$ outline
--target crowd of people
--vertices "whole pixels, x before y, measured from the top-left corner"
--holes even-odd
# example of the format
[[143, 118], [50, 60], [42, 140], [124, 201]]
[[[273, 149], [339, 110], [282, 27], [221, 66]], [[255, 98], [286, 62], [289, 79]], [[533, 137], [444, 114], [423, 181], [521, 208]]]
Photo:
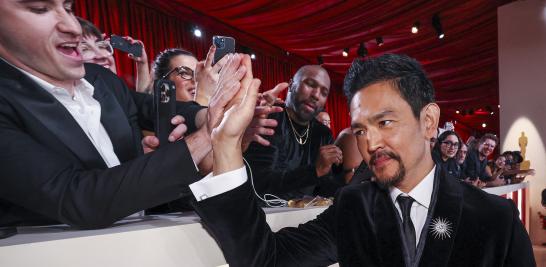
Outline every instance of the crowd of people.
[[[499, 141], [494, 135], [486, 134], [473, 145], [465, 145], [454, 131], [447, 131], [437, 136], [440, 108], [435, 102], [432, 83], [416, 60], [404, 55], [387, 54], [379, 57], [354, 61], [345, 78], [344, 89], [350, 107], [351, 125], [335, 141], [328, 127], [330, 120], [322, 113], [331, 87], [328, 71], [319, 65], [303, 65], [288, 83], [281, 83], [272, 89], [259, 94], [260, 80], [253, 76], [250, 56], [243, 54], [229, 54], [213, 65], [214, 45], [202, 61], [183, 48], [170, 48], [158, 54], [150, 69], [145, 49], [139, 57], [130, 54], [137, 67], [136, 88], [132, 90], [117, 76], [112, 46], [98, 28], [73, 14], [71, 1], [52, 0], [48, 1], [4, 1], [0, 7], [0, 131], [0, 166], [3, 170], [0, 188], [0, 233], [7, 238], [17, 226], [64, 223], [81, 229], [103, 228], [135, 212], [153, 209], [157, 212], [178, 211], [182, 208], [194, 208], [219, 244], [229, 264], [233, 266], [324, 266], [337, 262], [344, 266], [415, 266], [419, 265], [452, 266], [534, 266], [529, 238], [511, 201], [488, 194], [468, 184], [493, 186], [518, 181], [520, 155], [515, 152], [504, 153], [489, 166], [488, 159]], [[274, 205], [308, 195], [335, 196], [333, 205], [316, 219], [294, 228], [285, 228], [274, 234], [267, 226], [261, 205]], [[161, 143], [153, 134], [155, 117], [150, 87], [158, 79], [170, 79], [176, 86], [176, 114], [168, 143]], [[288, 89], [286, 101], [278, 101], [278, 94]], [[131, 43], [143, 43], [130, 37], [123, 37]]]

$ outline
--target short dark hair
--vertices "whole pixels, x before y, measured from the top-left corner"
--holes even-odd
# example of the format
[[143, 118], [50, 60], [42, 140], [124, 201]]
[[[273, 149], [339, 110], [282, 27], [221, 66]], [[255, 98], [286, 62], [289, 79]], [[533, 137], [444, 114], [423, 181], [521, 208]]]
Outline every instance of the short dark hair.
[[152, 67], [154, 75], [153, 80], [157, 80], [161, 78], [167, 74], [170, 70], [170, 60], [176, 56], [181, 55], [190, 56], [195, 58], [194, 54], [184, 49], [178, 48], [170, 48], [165, 50], [158, 54], [153, 63]]
[[462, 141], [460, 137], [455, 131], [447, 130], [445, 131], [439, 135], [433, 149], [433, 151], [435, 151], [441, 155], [441, 151], [440, 147], [442, 143], [447, 137], [451, 135], [455, 135], [457, 138], [459, 143], [459, 147], [457, 148], [457, 152], [458, 152], [464, 143]]
[[410, 106], [415, 117], [419, 118], [422, 108], [428, 104], [434, 102], [434, 88], [420, 64], [416, 60], [405, 55], [391, 54], [384, 54], [384, 55], [366, 60], [362, 60], [358, 59], [354, 60], [348, 71], [344, 81], [343, 89], [349, 103], [357, 92], [363, 88], [377, 82], [391, 82], [394, 88], [398, 89], [402, 97]]
[[102, 41], [103, 39], [102, 32], [91, 22], [80, 17], [76, 17], [82, 28], [82, 35], [85, 36], [92, 36], [96, 37], [98, 41]]
[[491, 133], [487, 133], [483, 135], [479, 140], [479, 144], [483, 144], [487, 139], [491, 139], [491, 140], [495, 141], [495, 145], [498, 145], [498, 141], [499, 141], [496, 135], [495, 135]]

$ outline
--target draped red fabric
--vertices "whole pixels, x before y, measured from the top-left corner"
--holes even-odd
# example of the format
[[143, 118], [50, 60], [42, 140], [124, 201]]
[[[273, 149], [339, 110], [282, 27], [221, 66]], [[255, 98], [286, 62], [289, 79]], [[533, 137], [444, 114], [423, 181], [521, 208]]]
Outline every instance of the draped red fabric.
[[[95, 23], [105, 32], [131, 36], [144, 41], [150, 61], [163, 49], [171, 47], [183, 47], [193, 52], [201, 59], [206, 54], [212, 35], [227, 35], [236, 37], [239, 51], [250, 49], [257, 55], [253, 68], [256, 77], [262, 79], [262, 90], [268, 89], [283, 81], [287, 81], [302, 64], [317, 63], [316, 57], [321, 55], [333, 81], [326, 109], [331, 115], [334, 135], [349, 125], [348, 109], [341, 88], [343, 76], [356, 54], [360, 42], [364, 42], [370, 56], [376, 56], [385, 53], [403, 53], [418, 59], [429, 74], [436, 89], [436, 98], [442, 110], [441, 125], [446, 121], [456, 122], [456, 129], [462, 136], [479, 135], [485, 132], [498, 133], [498, 94], [497, 21], [496, 8], [511, 0], [494, 0], [458, 1], [443, 0], [433, 1], [419, 0], [377, 1], [311, 0], [291, 1], [287, 0], [271, 1], [259, 0], [251, 1], [125, 0], [76, 0], [76, 13]], [[129, 84], [133, 85], [134, 66], [125, 54], [116, 53], [118, 72]], [[431, 22], [433, 14], [439, 14], [446, 38], [439, 40]], [[204, 36], [200, 39], [192, 36], [190, 29], [199, 24]], [[410, 28], [416, 20], [421, 24], [418, 34], [410, 34]], [[374, 39], [381, 35], [385, 43], [380, 47]], [[340, 56], [343, 48], [349, 48], [349, 57]], [[468, 115], [468, 110], [479, 111]], [[482, 128], [482, 123], [486, 123], [488, 127]]]
[[[242, 46], [257, 48], [257, 39], [250, 37], [245, 38], [244, 33], [238, 32], [231, 29], [224, 29], [222, 25], [209, 24], [206, 29], [202, 29], [204, 35], [201, 39], [194, 37], [191, 31], [193, 24], [180, 17], [184, 13], [171, 13], [153, 6], [145, 2], [102, 0], [81, 0], [75, 2], [76, 14], [94, 23], [106, 34], [127, 35], [143, 41], [150, 63], [157, 54], [167, 48], [181, 47], [193, 52], [200, 60], [206, 56], [213, 34], [228, 35], [223, 32], [228, 32], [237, 39], [239, 51]], [[257, 57], [253, 62], [253, 70], [254, 76], [262, 79], [262, 90], [270, 89], [280, 82], [288, 82], [299, 67], [307, 62], [299, 58], [286, 56], [283, 50], [262, 42], [260, 47], [268, 52], [253, 50]], [[336, 134], [348, 124], [346, 101], [339, 88], [332, 91], [326, 108], [332, 116], [333, 122], [333, 133]], [[134, 87], [135, 70], [133, 61], [124, 53], [116, 51], [114, 56], [116, 60], [118, 75], [124, 79], [130, 87]], [[246, 41], [253, 43], [241, 43], [241, 40]]]

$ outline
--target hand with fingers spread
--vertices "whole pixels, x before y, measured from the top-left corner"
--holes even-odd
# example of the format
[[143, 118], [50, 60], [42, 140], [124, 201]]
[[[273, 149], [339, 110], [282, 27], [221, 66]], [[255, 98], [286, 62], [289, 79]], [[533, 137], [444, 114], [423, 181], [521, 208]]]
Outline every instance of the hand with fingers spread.
[[[180, 139], [182, 139], [187, 130], [187, 126], [184, 124], [185, 120], [181, 115], [177, 115], [172, 118], [171, 123], [176, 126], [170, 134], [169, 139], [170, 142], [174, 142]], [[156, 150], [160, 146], [159, 139], [155, 136], [147, 136], [142, 139], [142, 143], [143, 149], [145, 154]]]
[[212, 129], [216, 128], [222, 119], [226, 110], [228, 110], [241, 87], [242, 81], [241, 81], [247, 72], [247, 68], [241, 64], [242, 56], [238, 54], [231, 54], [226, 56], [227, 58], [226, 63], [220, 72], [216, 89], [209, 102], [209, 107], [207, 111], [207, 121], [205, 125], [209, 134], [211, 133]]
[[266, 105], [271, 106], [280, 104], [284, 105], [284, 101], [283, 100], [279, 98], [279, 96], [282, 92], [288, 88], [289, 84], [285, 82], [283, 82], [278, 84], [272, 89], [264, 92], [259, 96], [260, 100], [260, 106]]
[[197, 63], [195, 71], [196, 90], [195, 101], [203, 106], [207, 106], [212, 95], [217, 87], [219, 77], [219, 73], [222, 68], [226, 63], [229, 57], [224, 57], [213, 66], [212, 67], [212, 62], [216, 48], [213, 44], [208, 52], [205, 60]]
[[320, 151], [316, 163], [316, 168], [317, 176], [320, 177], [325, 175], [329, 173], [331, 169], [333, 164], [340, 165], [343, 161], [342, 152], [340, 148], [335, 145], [327, 145], [320, 147]]
[[[260, 80], [252, 78], [251, 63], [249, 55], [241, 55], [241, 65], [240, 69], [246, 70], [244, 77], [240, 83], [239, 90], [230, 101], [223, 117], [219, 125], [213, 129], [211, 137], [213, 148], [214, 161], [213, 172], [216, 175], [239, 168], [243, 165], [241, 144], [244, 134], [254, 115], [254, 111], [258, 96], [258, 92], [260, 85]], [[228, 63], [227, 69], [230, 63]]]
[[274, 129], [277, 125], [277, 121], [273, 119], [268, 119], [268, 115], [274, 113], [281, 112], [284, 110], [280, 106], [276, 106], [276, 104], [285, 104], [278, 97], [282, 91], [283, 91], [288, 87], [288, 83], [283, 82], [278, 84], [272, 89], [263, 93], [258, 95], [259, 102], [259, 106], [256, 106], [253, 119], [246, 131], [243, 138], [243, 151], [245, 151], [252, 142], [257, 142], [262, 145], [269, 146], [270, 142], [262, 136], [270, 136], [274, 135]]

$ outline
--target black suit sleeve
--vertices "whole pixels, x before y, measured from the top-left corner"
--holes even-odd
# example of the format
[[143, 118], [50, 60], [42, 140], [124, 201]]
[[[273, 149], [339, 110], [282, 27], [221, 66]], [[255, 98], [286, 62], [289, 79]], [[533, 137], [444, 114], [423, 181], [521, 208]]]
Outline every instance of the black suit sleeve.
[[513, 224], [511, 236], [511, 240], [508, 253], [505, 262], [505, 266], [523, 266], [521, 267], [530, 266], [537, 266], [534, 258], [532, 245], [530, 241], [529, 237], [519, 217], [519, 213], [514, 203], [511, 200], [507, 200], [510, 204], [512, 211], [513, 216], [512, 217]]
[[[200, 179], [186, 144], [183, 140], [166, 146], [155, 152], [144, 155], [109, 169], [85, 169], [81, 163], [75, 160], [72, 154], [58, 152], [65, 148], [57, 149], [43, 139], [38, 139], [28, 133], [30, 126], [25, 123], [40, 123], [29, 118], [23, 120], [17, 109], [13, 108], [8, 100], [0, 97], [0, 157], [1, 181], [0, 192], [1, 200], [35, 213], [40, 214], [53, 220], [82, 228], [96, 228], [105, 227], [122, 218], [138, 211], [178, 198], [185, 186]], [[126, 111], [129, 120], [135, 119], [132, 111], [135, 107], [131, 100], [119, 101]]]
[[335, 211], [333, 207], [329, 208], [315, 219], [299, 226], [296, 228], [292, 227], [284, 228], [276, 233], [272, 232], [266, 221], [264, 212], [258, 207], [254, 196], [249, 185], [245, 184], [229, 192], [195, 203], [196, 210], [201, 217], [203, 222], [218, 242], [230, 266], [242, 266], [246, 267], [255, 266], [281, 266], [285, 267], [294, 266], [327, 266], [337, 262], [337, 257], [335, 234]]

